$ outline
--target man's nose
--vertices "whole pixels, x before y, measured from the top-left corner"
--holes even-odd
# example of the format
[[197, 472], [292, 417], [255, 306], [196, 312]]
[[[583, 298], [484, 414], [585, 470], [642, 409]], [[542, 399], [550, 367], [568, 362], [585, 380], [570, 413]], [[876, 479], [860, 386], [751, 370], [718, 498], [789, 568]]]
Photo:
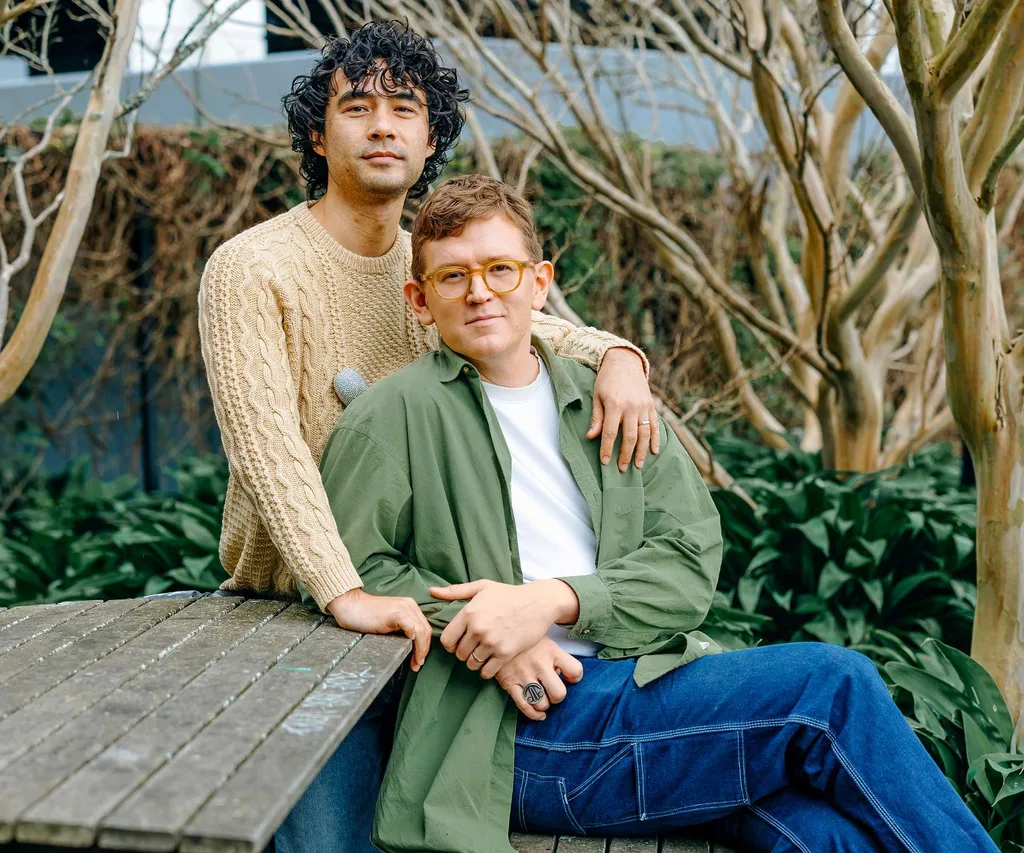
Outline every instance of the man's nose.
[[483, 274], [479, 271], [471, 272], [470, 285], [467, 294], [467, 300], [473, 303], [480, 303], [488, 301], [493, 295], [484, 282]]
[[373, 113], [373, 120], [370, 125], [369, 134], [369, 139], [376, 140], [394, 138], [394, 130], [391, 113], [389, 107], [378, 107]]

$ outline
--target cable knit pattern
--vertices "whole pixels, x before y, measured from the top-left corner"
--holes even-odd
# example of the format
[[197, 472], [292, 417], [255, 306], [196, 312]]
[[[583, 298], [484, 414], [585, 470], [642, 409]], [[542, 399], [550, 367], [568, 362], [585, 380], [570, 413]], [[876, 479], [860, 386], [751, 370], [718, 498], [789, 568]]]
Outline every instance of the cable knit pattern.
[[[404, 300], [401, 290], [411, 268], [411, 236], [401, 230], [394, 245], [383, 257], [367, 258], [348, 252], [322, 227], [304, 203], [235, 237], [214, 252], [204, 271], [199, 293], [200, 339], [215, 411], [230, 469], [219, 556], [230, 577], [221, 587], [294, 599], [297, 579], [309, 590], [320, 607], [362, 582], [339, 535], [318, 470], [321, 453], [342, 409], [333, 387], [334, 376], [345, 367], [356, 368], [371, 385], [438, 345], [436, 329], [421, 327]], [[626, 346], [644, 356], [635, 346], [607, 333], [536, 313], [534, 330], [558, 353], [596, 369], [608, 348]]]

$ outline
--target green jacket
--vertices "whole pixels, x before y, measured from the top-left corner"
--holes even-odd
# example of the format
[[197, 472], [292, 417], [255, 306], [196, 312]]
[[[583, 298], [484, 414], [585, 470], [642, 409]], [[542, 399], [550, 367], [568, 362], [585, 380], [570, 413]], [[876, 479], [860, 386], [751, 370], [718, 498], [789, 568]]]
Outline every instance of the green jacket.
[[[428, 587], [486, 579], [520, 585], [522, 578], [510, 492], [510, 455], [476, 369], [445, 346], [382, 380], [347, 408], [322, 453], [321, 472], [340, 532], [368, 592], [415, 598], [439, 634], [465, 602], [440, 602], [428, 596]], [[587, 439], [595, 375], [590, 369], [556, 356], [539, 340], [532, 341], [548, 367], [560, 415], [560, 448], [591, 512], [598, 545], [597, 574], [563, 579], [578, 593], [581, 616], [569, 635], [603, 644], [602, 658], [638, 657], [634, 678], [640, 686], [679, 666], [721, 648], [697, 629], [708, 613], [721, 564], [722, 543], [718, 513], [693, 463], [666, 425], [660, 422], [662, 451], [640, 470], [599, 464], [599, 442]], [[409, 677], [401, 700], [394, 747], [377, 804], [373, 841], [385, 851], [457, 851], [461, 853], [512, 853], [508, 842], [517, 708], [496, 681], [483, 679], [435, 642], [420, 673]]]

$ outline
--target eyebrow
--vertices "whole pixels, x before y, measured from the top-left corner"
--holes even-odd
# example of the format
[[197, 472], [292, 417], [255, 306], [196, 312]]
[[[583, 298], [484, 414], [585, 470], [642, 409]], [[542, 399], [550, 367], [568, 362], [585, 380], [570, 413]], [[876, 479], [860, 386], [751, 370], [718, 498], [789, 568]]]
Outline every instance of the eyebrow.
[[422, 101], [412, 90], [397, 90], [393, 93], [389, 93], [383, 96], [376, 92], [359, 88], [355, 88], [341, 95], [338, 100], [339, 105], [348, 102], [358, 100], [372, 99], [382, 97], [399, 100], [410, 101], [422, 106]]

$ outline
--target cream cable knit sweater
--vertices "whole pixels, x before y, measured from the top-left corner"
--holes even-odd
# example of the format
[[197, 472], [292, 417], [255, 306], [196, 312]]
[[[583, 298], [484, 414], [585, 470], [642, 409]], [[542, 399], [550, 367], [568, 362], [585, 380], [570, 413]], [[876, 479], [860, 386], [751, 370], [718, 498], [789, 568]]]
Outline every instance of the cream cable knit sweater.
[[[204, 271], [199, 293], [199, 325], [201, 345], [216, 415], [230, 469], [220, 545], [220, 560], [230, 576], [221, 588], [292, 598], [297, 596], [296, 579], [308, 589], [320, 607], [362, 583], [337, 530], [318, 471], [320, 456], [342, 408], [332, 386], [335, 375], [345, 367], [355, 368], [372, 384], [438, 345], [435, 329], [421, 327], [403, 299], [402, 288], [411, 268], [410, 234], [401, 230], [393, 247], [382, 257], [361, 257], [342, 248], [303, 204], [236, 236], [213, 253]], [[596, 368], [607, 349], [618, 346], [636, 347], [608, 333], [571, 324], [537, 313], [534, 330], [559, 354]]]

